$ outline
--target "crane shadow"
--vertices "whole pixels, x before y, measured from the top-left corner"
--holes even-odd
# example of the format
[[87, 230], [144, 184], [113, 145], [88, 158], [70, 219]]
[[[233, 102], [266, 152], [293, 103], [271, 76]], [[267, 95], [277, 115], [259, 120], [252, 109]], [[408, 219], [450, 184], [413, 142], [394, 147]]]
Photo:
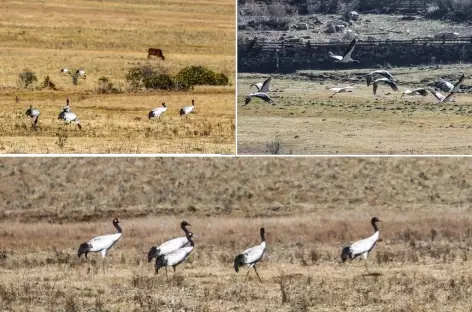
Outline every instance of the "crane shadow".
[[376, 277], [383, 276], [383, 274], [378, 272], [371, 272], [367, 273], [360, 275], [363, 277]]

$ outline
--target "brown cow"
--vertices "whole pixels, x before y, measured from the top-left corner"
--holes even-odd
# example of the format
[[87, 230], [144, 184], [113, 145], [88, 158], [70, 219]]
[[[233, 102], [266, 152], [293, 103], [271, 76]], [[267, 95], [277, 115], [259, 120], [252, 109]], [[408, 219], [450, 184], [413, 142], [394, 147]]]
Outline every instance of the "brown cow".
[[148, 51], [148, 59], [152, 56], [150, 55], [154, 55], [161, 58], [163, 60], [165, 60], [165, 58], [161, 49], [151, 48], [149, 48]]

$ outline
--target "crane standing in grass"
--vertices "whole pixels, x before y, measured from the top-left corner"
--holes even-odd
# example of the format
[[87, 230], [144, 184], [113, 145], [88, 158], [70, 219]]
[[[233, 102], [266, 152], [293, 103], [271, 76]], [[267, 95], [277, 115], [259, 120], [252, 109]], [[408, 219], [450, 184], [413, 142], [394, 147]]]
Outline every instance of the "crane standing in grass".
[[192, 100], [192, 105], [190, 106], [186, 106], [180, 109], [180, 116], [185, 116], [186, 119], [188, 119], [188, 117], [187, 115], [191, 113], [194, 109], [195, 107], [195, 103], [193, 99]]
[[166, 106], [165, 102], [162, 102], [162, 107], [159, 107], [154, 109], [150, 111], [148, 115], [149, 119], [153, 118], [154, 117], [158, 117], [156, 118], [160, 119], [162, 114], [167, 110], [167, 106]]
[[368, 271], [367, 262], [367, 257], [369, 253], [375, 246], [379, 238], [379, 230], [376, 224], [378, 222], [382, 222], [376, 217], [371, 218], [371, 223], [374, 229], [374, 234], [367, 238], [358, 241], [354, 243], [349, 246], [344, 247], [342, 250], [341, 258], [344, 263], [347, 259], [352, 260], [361, 255], [364, 259], [364, 263], [367, 271]]
[[[194, 242], [191, 237], [198, 237], [187, 231], [186, 235], [187, 239], [191, 246], [180, 248], [169, 253], [158, 256], [156, 260], [155, 267], [155, 274], [157, 275], [160, 268], [164, 267], [168, 267], [173, 266], [174, 275], [176, 271], [176, 267], [184, 261], [194, 249]], [[166, 277], [168, 276], [166, 269]]]
[[32, 105], [30, 105], [30, 106], [26, 111], [26, 115], [31, 118], [32, 123], [32, 127], [36, 129], [36, 128], [38, 121], [40, 113], [39, 109], [34, 109]]
[[117, 233], [113, 234], [99, 236], [92, 239], [86, 243], [80, 244], [78, 251], [78, 257], [80, 258], [83, 253], [86, 259], [89, 252], [100, 252], [103, 258], [105, 258], [108, 250], [122, 237], [122, 230], [119, 224], [120, 220], [115, 218], [112, 222], [113, 226], [117, 229]]
[[245, 282], [250, 272], [250, 267], [254, 268], [255, 272], [261, 283], [263, 283], [257, 271], [256, 266], [257, 262], [261, 260], [263, 255], [266, 248], [265, 235], [265, 228], [260, 229], [261, 244], [253, 247], [246, 250], [242, 253], [236, 256], [234, 260], [234, 268], [236, 272], [239, 272], [239, 267], [244, 265], [248, 265], [249, 269], [245, 279]]
[[154, 258], [164, 255], [181, 248], [185, 246], [188, 242], [188, 238], [189, 234], [194, 235], [186, 228], [192, 225], [186, 221], [181, 221], [181, 229], [184, 231], [185, 235], [184, 237], [178, 237], [170, 240], [163, 243], [158, 246], [154, 246], [149, 250], [148, 255], [148, 264]]

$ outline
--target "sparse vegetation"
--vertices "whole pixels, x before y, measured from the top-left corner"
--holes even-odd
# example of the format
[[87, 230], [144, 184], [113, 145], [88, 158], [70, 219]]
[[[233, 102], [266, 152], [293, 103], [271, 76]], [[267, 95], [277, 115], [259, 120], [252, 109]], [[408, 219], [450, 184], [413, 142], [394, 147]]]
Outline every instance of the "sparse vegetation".
[[97, 93], [99, 94], [103, 94], [118, 93], [119, 91], [114, 85], [107, 77], [103, 76], [98, 79]]
[[36, 76], [34, 72], [29, 69], [24, 69], [19, 75], [19, 85], [23, 88], [31, 88], [35, 82], [36, 83], [38, 81]]

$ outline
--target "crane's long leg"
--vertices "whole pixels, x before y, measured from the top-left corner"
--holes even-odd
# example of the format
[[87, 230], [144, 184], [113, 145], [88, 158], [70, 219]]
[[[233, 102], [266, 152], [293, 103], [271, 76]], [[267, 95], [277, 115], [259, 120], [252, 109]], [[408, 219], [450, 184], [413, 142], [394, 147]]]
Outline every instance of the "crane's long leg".
[[246, 282], [246, 281], [248, 277], [250, 272], [250, 268], [249, 268], [244, 281]]
[[262, 284], [262, 281], [258, 273], [255, 264], [254, 267], [253, 267], [256, 273], [256, 274]]

